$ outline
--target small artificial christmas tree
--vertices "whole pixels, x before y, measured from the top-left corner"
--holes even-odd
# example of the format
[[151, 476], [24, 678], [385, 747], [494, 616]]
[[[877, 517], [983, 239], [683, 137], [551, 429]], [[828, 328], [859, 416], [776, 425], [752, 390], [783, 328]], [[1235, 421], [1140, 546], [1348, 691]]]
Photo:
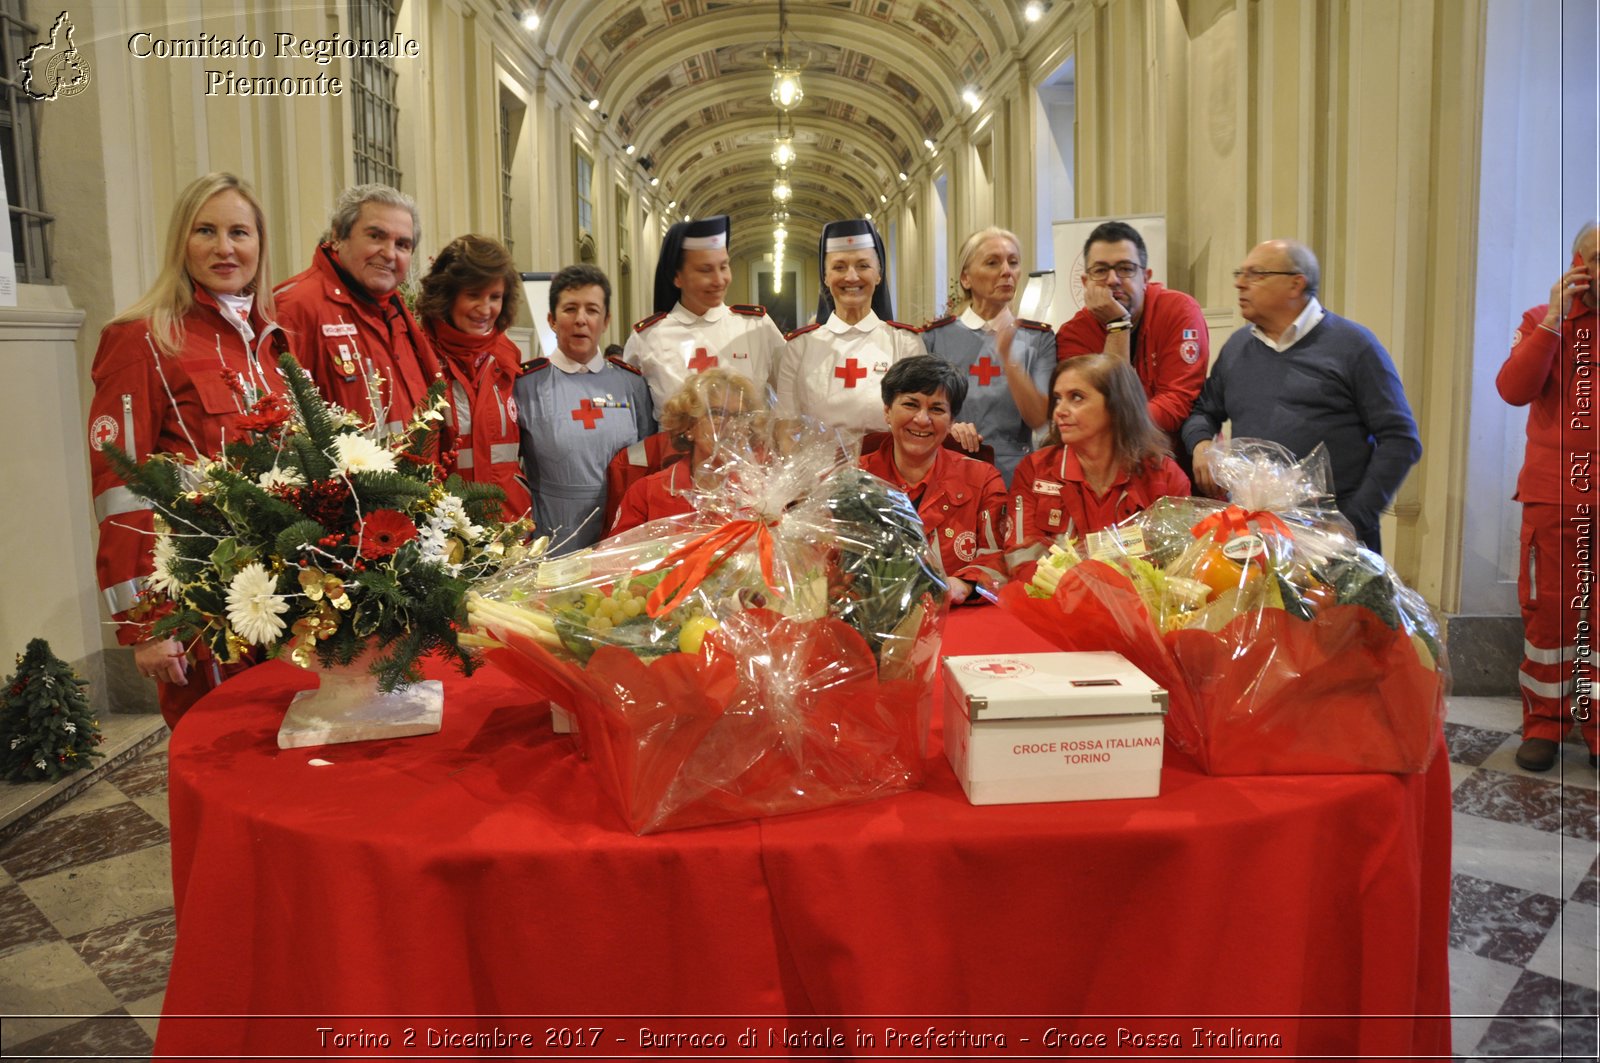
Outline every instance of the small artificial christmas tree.
[[96, 749], [104, 740], [83, 689], [88, 682], [76, 676], [69, 665], [54, 655], [45, 639], [35, 637], [17, 659], [18, 671], [7, 679], [0, 703], [0, 777], [13, 782], [52, 780], [89, 765], [92, 758], [104, 756]]

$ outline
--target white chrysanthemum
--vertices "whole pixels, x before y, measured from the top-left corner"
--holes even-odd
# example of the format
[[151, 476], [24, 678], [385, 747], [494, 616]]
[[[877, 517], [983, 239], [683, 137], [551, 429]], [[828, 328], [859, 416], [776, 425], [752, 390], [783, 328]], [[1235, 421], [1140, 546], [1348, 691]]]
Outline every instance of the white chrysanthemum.
[[166, 533], [157, 536], [153, 552], [154, 564], [153, 572], [146, 578], [146, 586], [177, 599], [182, 589], [182, 583], [174, 574], [173, 567], [178, 558], [177, 550], [173, 539]]
[[268, 645], [282, 633], [286, 626], [280, 615], [289, 609], [289, 603], [275, 592], [275, 578], [260, 562], [252, 562], [239, 571], [230, 583], [227, 595], [227, 618], [236, 633], [248, 642], [259, 645]]
[[440, 565], [453, 574], [460, 568], [450, 563], [449, 559], [450, 547], [450, 540], [445, 527], [431, 520], [420, 528], [416, 541], [421, 561]]
[[336, 466], [341, 473], [348, 474], [356, 472], [391, 472], [396, 470], [395, 458], [390, 451], [362, 435], [354, 433], [344, 433], [334, 439]]
[[429, 518], [429, 525], [437, 525], [455, 534], [467, 542], [476, 542], [483, 532], [482, 527], [473, 524], [460, 498], [453, 495], [446, 496], [437, 504]]
[[305, 480], [297, 469], [275, 467], [258, 476], [258, 486], [265, 490], [270, 490], [277, 487], [295, 487], [304, 486]]

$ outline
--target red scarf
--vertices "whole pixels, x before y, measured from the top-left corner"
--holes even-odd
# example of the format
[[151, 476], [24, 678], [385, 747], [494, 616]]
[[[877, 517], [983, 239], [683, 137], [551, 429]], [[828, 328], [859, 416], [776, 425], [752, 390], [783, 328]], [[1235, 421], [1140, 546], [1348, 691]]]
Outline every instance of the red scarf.
[[502, 332], [495, 330], [482, 334], [465, 333], [445, 321], [430, 319], [425, 325], [434, 347], [440, 355], [447, 371], [472, 391], [472, 384], [478, 375], [483, 354], [492, 354], [508, 376], [514, 379], [521, 369], [514, 345], [501, 343]]

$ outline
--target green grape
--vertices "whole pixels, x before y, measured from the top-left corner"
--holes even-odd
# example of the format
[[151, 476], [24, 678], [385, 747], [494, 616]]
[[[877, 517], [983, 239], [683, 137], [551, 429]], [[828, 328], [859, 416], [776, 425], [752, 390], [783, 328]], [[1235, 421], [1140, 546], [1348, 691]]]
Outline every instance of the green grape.
[[612, 629], [614, 625], [612, 620], [608, 617], [603, 615], [596, 615], [589, 622], [588, 627], [591, 632], [595, 634], [602, 634]]
[[646, 605], [642, 597], [634, 597], [623, 603], [622, 608], [623, 614], [630, 619], [640, 616], [644, 611]]

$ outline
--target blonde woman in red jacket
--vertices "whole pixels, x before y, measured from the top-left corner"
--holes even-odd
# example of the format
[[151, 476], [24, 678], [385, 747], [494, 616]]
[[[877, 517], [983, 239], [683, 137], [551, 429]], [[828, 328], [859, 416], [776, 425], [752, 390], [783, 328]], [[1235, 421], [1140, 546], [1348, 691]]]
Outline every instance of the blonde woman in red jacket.
[[417, 312], [447, 381], [450, 405], [441, 442], [444, 452], [455, 451], [454, 468], [468, 481], [493, 484], [506, 492], [503, 514], [508, 521], [523, 516], [531, 507], [530, 493], [520, 474], [518, 414], [512, 391], [521, 366], [521, 352], [505, 333], [516, 316], [521, 281], [509, 251], [497, 241], [477, 234], [457, 237], [439, 253], [423, 283]]
[[94, 503], [99, 529], [97, 575], [122, 644], [132, 646], [138, 672], [157, 681], [162, 714], [171, 727], [199, 697], [243, 665], [221, 667], [199, 646], [188, 648], [173, 639], [151, 639], [140, 598], [155, 568], [153, 515], [148, 503], [131, 492], [114, 473], [100, 448], [111, 443], [139, 461], [158, 452], [176, 453], [193, 460], [217, 454], [225, 441], [241, 437], [238, 423], [256, 399], [285, 389], [276, 358], [288, 346], [274, 316], [264, 215], [252, 188], [231, 173], [209, 173], [187, 186], [174, 207], [159, 275], [147, 293], [103, 329], [91, 369], [95, 389], [88, 425]]

